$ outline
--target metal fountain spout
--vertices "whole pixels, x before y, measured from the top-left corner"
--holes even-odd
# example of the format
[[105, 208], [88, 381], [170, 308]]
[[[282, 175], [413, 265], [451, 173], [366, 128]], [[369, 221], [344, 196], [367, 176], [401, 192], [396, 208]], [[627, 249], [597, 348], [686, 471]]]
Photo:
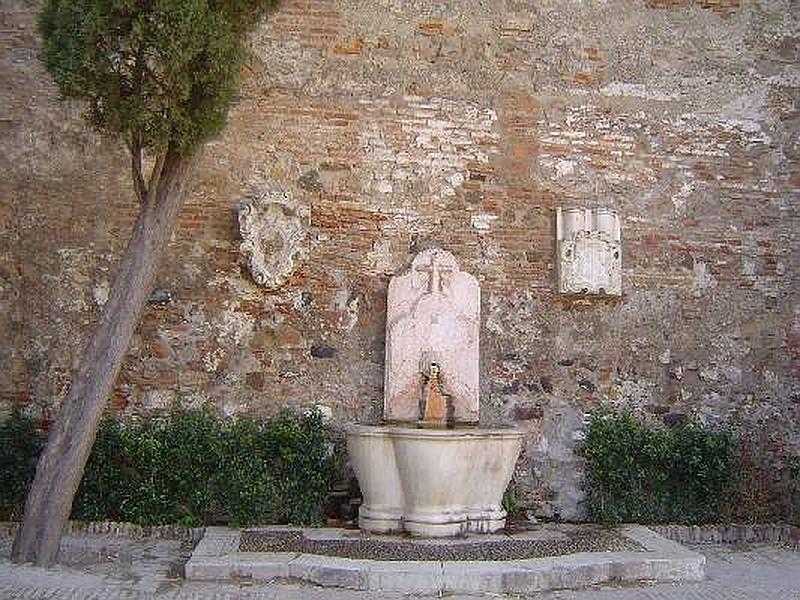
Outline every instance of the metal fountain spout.
[[448, 397], [442, 392], [441, 381], [441, 370], [439, 365], [435, 362], [430, 362], [427, 369], [423, 369], [422, 373], [426, 380], [423, 390], [422, 403], [421, 410], [422, 418], [419, 423], [422, 428], [446, 428], [450, 422], [449, 414], [453, 412], [449, 408]]

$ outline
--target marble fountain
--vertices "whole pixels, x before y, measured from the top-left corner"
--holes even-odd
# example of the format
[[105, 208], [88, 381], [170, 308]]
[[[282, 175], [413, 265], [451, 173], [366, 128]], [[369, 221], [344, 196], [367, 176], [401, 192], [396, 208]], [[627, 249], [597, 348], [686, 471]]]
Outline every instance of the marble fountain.
[[[541, 525], [537, 530], [500, 535], [487, 535], [504, 527], [506, 515], [501, 504], [521, 447], [522, 432], [513, 429], [479, 427], [479, 361], [480, 289], [475, 277], [461, 271], [452, 254], [435, 248], [416, 255], [407, 271], [390, 280], [387, 307], [384, 419], [381, 425], [350, 425], [347, 431], [348, 452], [363, 494], [358, 523], [367, 535], [342, 529], [259, 528], [248, 530], [209, 527], [184, 568], [188, 579], [204, 579], [289, 577], [320, 585], [409, 594], [491, 593], [519, 594], [613, 582], [702, 580], [705, 558], [641, 526], [628, 526], [612, 532], [589, 525]], [[578, 249], [611, 256], [616, 246], [595, 235], [585, 235], [585, 227], [559, 241], [562, 254], [572, 260]], [[579, 277], [569, 289], [614, 293], [619, 279], [588, 280], [586, 276], [600, 263], [596, 258], [576, 262], [562, 277]], [[594, 219], [593, 213], [573, 211], [565, 216], [565, 222]], [[411, 540], [378, 534], [410, 534]], [[460, 536], [465, 539], [432, 539]]]
[[460, 270], [454, 255], [440, 249], [428, 249], [415, 256], [408, 271], [390, 279], [387, 302], [386, 347], [383, 424], [377, 425], [351, 424], [347, 429], [347, 443], [350, 459], [364, 496], [359, 513], [360, 529], [376, 533], [404, 533], [426, 537], [445, 537], [494, 532], [504, 527], [506, 515], [501, 503], [521, 448], [522, 433], [512, 428], [479, 428], [479, 368], [480, 286], [474, 276]]

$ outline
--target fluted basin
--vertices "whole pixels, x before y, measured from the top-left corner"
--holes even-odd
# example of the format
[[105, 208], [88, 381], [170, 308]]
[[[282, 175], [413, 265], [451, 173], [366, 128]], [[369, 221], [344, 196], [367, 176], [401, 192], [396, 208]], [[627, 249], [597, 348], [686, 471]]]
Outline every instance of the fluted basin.
[[469, 532], [489, 533], [504, 528], [506, 513], [501, 505], [503, 493], [511, 478], [521, 446], [522, 432], [512, 429], [465, 428], [461, 429], [422, 429], [398, 426], [373, 426], [352, 424], [347, 427], [347, 443], [350, 459], [361, 488], [363, 500], [359, 513], [359, 525], [362, 530], [381, 533], [404, 532], [419, 536], [442, 537], [462, 535]]

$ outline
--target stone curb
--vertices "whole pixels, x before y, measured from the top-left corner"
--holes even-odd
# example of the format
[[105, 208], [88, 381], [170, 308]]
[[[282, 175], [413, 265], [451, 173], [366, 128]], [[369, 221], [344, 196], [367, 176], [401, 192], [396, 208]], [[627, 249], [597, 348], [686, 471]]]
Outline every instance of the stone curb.
[[667, 538], [680, 543], [694, 544], [747, 543], [775, 543], [796, 550], [800, 550], [800, 527], [787, 525], [769, 524], [728, 524], [724, 525], [709, 525], [697, 526], [673, 525], [651, 526], [652, 530]]
[[[65, 531], [65, 535], [75, 535], [88, 534], [109, 535], [134, 539], [153, 538], [180, 540], [189, 540], [195, 544], [203, 537], [205, 527], [191, 528], [172, 525], [158, 526], [140, 526], [133, 523], [105, 521], [74, 521], [70, 520]], [[15, 535], [21, 523], [10, 521], [0, 522], [0, 531], [10, 535]]]
[[705, 557], [661, 536], [643, 526], [624, 526], [618, 532], [644, 547], [644, 552], [588, 552], [556, 557], [506, 561], [376, 561], [291, 553], [246, 553], [238, 551], [241, 530], [210, 526], [184, 568], [188, 580], [216, 580], [234, 578], [266, 579], [293, 578], [323, 586], [375, 591], [427, 594], [462, 593], [481, 593], [520, 594], [558, 589], [582, 587], [607, 582], [634, 582], [643, 580], [665, 582], [702, 580], [704, 576]]

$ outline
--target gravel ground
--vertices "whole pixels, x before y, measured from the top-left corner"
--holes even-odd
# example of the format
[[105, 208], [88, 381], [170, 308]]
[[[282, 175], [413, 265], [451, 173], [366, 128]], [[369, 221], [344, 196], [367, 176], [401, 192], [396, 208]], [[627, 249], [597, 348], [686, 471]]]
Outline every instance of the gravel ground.
[[483, 540], [462, 540], [447, 544], [408, 539], [395, 540], [370, 538], [328, 539], [309, 539], [298, 531], [262, 530], [247, 530], [243, 532], [239, 550], [243, 552], [294, 552], [360, 559], [392, 561], [452, 561], [459, 560], [482, 561], [510, 560], [558, 556], [580, 552], [642, 551], [642, 547], [610, 530], [589, 526], [572, 529], [564, 539], [543, 539], [495, 538]]

